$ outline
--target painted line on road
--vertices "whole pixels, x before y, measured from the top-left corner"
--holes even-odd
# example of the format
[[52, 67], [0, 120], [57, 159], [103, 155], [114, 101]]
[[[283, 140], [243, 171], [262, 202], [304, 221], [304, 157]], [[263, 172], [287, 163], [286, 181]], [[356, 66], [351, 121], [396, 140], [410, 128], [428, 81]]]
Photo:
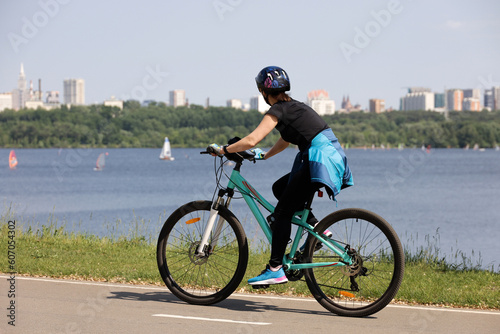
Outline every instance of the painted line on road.
[[[59, 279], [40, 278], [21, 276], [16, 276], [16, 279], [23, 280], [41, 281], [45, 282], [84, 285], [110, 287], [116, 287], [133, 289], [152, 290], [161, 290], [170, 293], [169, 289], [165, 287], [149, 286], [140, 286], [128, 284], [110, 283], [103, 282], [103, 283], [83, 281], [79, 281]], [[485, 311], [470, 309], [452, 308], [434, 307], [430, 306], [428, 307], [407, 305], [389, 304], [387, 308], [402, 308], [417, 310], [448, 312], [483, 314], [500, 316], [500, 312], [496, 311]], [[310, 302], [316, 302], [316, 300], [312, 298], [299, 298], [252, 294], [233, 293], [229, 298], [234, 297], [240, 297], [260, 299], [288, 300]], [[8, 276], [0, 275], [0, 279], [11, 278]]]
[[[479, 314], [496, 315], [500, 316], [500, 312], [496, 311], [486, 311], [470, 309], [452, 308], [436, 307], [428, 306], [430, 307], [406, 305], [390, 304], [385, 307], [388, 308], [395, 308], [406, 309], [419, 310], [434, 311], [447, 312], [470, 313]], [[230, 296], [237, 296], [251, 298], [271, 299], [280, 300], [290, 300], [297, 301], [314, 302], [318, 302], [312, 298], [292, 298], [276, 296], [270, 296], [254, 294], [233, 294]]]
[[[153, 290], [161, 290], [166, 292], [170, 292], [167, 287], [146, 286], [140, 286], [128, 284], [115, 283], [111, 282], [105, 282], [99, 283], [97, 282], [81, 281], [58, 279], [43, 278], [20, 276], [15, 276], [16, 280], [26, 280], [47, 282], [54, 283], [60, 283], [80, 285], [98, 286], [109, 287], [116, 287], [136, 289]], [[9, 276], [0, 275], [0, 278], [9, 278]]]
[[158, 317], [165, 317], [181, 319], [191, 320], [210, 321], [217, 322], [234, 323], [239, 324], [258, 325], [270, 325], [273, 323], [257, 322], [240, 321], [225, 319], [203, 318], [202, 317], [182, 316], [178, 315], [158, 314], [154, 314], [151, 316]]
[[[500, 316], [500, 312], [496, 311], [484, 311], [471, 309], [451, 308], [437, 307], [428, 306], [430, 307], [406, 305], [390, 304], [385, 307], [387, 308], [391, 308], [412, 309], [432, 311], [450, 312], [467, 313], [481, 314], [496, 315]], [[273, 296], [254, 294], [248, 294], [234, 293], [230, 296], [237, 296], [242, 297], [267, 299], [284, 300], [300, 301], [311, 302], [318, 302], [312, 298], [300, 298]]]

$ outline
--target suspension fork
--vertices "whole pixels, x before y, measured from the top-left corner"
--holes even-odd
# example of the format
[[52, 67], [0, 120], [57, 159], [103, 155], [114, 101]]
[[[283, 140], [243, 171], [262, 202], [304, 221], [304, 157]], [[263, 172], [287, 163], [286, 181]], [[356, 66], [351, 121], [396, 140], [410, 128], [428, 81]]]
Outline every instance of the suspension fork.
[[[234, 193], [234, 189], [220, 189], [219, 191], [217, 200], [213, 204], [210, 211], [210, 215], [200, 243], [197, 248], [196, 253], [196, 257], [203, 257], [207, 255], [216, 247], [219, 238], [222, 231], [223, 224], [225, 220], [221, 215], [216, 223], [216, 221], [218, 212], [221, 205], [228, 208]], [[208, 241], [212, 232], [215, 224], [215, 228], [212, 235], [211, 244], [210, 250], [209, 247]], [[224, 197], [227, 193], [227, 199], [224, 201]]]

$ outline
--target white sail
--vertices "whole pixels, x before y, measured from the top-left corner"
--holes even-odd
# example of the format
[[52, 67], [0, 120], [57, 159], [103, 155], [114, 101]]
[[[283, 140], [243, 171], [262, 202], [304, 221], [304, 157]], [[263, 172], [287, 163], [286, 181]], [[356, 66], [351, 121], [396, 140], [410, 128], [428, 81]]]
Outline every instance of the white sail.
[[165, 139], [161, 153], [159, 157], [159, 159], [164, 160], [174, 160], [174, 156], [173, 158], [171, 154], [171, 150], [170, 143], [168, 137], [165, 137]]

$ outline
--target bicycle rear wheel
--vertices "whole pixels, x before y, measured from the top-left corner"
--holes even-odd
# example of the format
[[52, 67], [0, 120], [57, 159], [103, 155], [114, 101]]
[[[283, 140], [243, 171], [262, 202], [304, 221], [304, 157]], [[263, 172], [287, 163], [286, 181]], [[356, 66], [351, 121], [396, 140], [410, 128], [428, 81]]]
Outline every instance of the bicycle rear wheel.
[[235, 216], [226, 207], [220, 207], [218, 214], [224, 221], [220, 221], [218, 216], [214, 228], [208, 241], [209, 245], [206, 255], [200, 258], [194, 254], [200, 242], [210, 215], [211, 201], [194, 201], [186, 204], [177, 209], [166, 221], [160, 233], [157, 246], [157, 260], [160, 273], [163, 280], [172, 293], [182, 300], [192, 304], [209, 305], [224, 300], [237, 288], [245, 273], [248, 260], [248, 244], [243, 228]]
[[[321, 305], [330, 311], [339, 315], [357, 317], [368, 316], [381, 310], [393, 299], [399, 289], [404, 274], [404, 254], [399, 238], [391, 226], [381, 217], [369, 211], [361, 209], [344, 209], [333, 213], [324, 218], [314, 230], [320, 234], [327, 230], [331, 231], [333, 235], [331, 238], [351, 251], [352, 265], [348, 266], [329, 266], [306, 269], [305, 274], [307, 284], [312, 294]], [[341, 262], [341, 258], [324, 245], [316, 251], [319, 240], [313, 237], [309, 237], [305, 255], [309, 262]]]

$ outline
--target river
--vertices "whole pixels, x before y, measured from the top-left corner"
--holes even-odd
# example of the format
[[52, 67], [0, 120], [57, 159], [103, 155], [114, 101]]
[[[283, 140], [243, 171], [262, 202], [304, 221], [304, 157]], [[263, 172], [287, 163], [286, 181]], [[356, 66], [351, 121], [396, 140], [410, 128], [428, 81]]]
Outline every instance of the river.
[[[15, 171], [8, 168], [9, 148], [0, 150], [0, 198], [3, 217], [9, 210], [18, 223], [26, 227], [54, 223], [70, 231], [116, 236], [137, 233], [154, 239], [165, 219], [177, 207], [192, 200], [212, 198], [215, 182], [213, 157], [199, 154], [200, 149], [172, 149], [175, 161], [160, 161], [158, 157], [161, 149], [15, 149], [19, 163]], [[432, 149], [428, 152], [417, 149], [392, 150], [350, 149], [346, 151], [354, 177], [355, 186], [341, 191], [337, 204], [326, 197], [315, 199], [313, 207], [318, 219], [339, 208], [360, 207], [376, 212], [392, 224], [406, 246], [412, 249], [430, 244], [440, 248], [440, 253], [452, 258], [458, 250], [485, 267], [499, 269], [500, 244], [497, 240], [500, 223], [500, 152], [493, 150]], [[271, 190], [272, 182], [289, 171], [297, 150], [288, 149], [271, 159], [242, 165], [242, 174], [265, 197], [275, 203]], [[243, 200], [234, 200], [231, 209], [243, 223], [251, 244], [256, 244], [261, 237], [256, 224]], [[95, 162], [99, 154], [107, 151], [105, 170], [94, 171]]]

